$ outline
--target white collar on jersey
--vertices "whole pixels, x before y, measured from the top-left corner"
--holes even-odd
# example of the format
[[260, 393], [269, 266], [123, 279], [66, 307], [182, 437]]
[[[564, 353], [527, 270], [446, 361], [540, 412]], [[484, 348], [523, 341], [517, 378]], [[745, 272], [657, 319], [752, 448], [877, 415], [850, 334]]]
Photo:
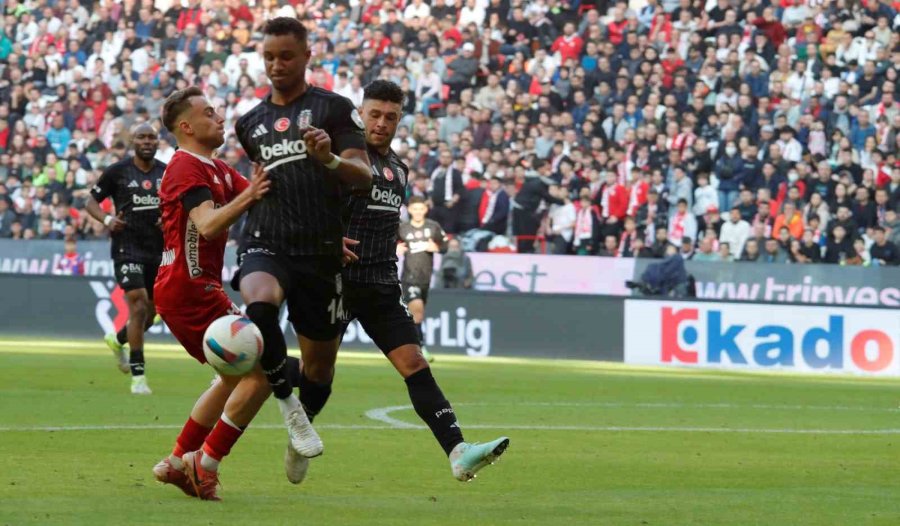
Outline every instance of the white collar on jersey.
[[215, 165], [210, 158], [194, 153], [186, 149], [182, 148], [179, 149], [179, 150], [191, 155], [195, 157], [201, 161], [212, 166], [216, 166]]

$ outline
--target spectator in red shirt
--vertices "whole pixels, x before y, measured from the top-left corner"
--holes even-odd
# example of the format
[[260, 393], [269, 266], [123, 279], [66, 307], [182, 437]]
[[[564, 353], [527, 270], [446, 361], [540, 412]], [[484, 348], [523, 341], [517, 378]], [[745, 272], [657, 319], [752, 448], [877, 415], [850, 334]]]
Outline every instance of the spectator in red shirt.
[[607, 29], [608, 31], [608, 39], [613, 45], [618, 46], [624, 39], [624, 35], [628, 22], [625, 18], [622, 8], [617, 6], [614, 10], [613, 20], [609, 22]]
[[562, 36], [558, 37], [552, 45], [551, 51], [560, 53], [561, 63], [565, 64], [570, 59], [577, 61], [580, 60], [580, 55], [584, 45], [583, 39], [576, 33], [576, 29], [574, 23], [567, 22], [564, 27]]
[[176, 24], [177, 30], [182, 33], [189, 24], [195, 24], [201, 31], [203, 28], [201, 22], [203, 11], [200, 0], [190, 0], [189, 7], [181, 11], [178, 17]]
[[752, 24], [762, 31], [776, 49], [787, 39], [787, 33], [784, 27], [779, 20], [775, 18], [773, 9], [770, 6], [764, 9], [761, 18], [750, 15], [753, 19]]

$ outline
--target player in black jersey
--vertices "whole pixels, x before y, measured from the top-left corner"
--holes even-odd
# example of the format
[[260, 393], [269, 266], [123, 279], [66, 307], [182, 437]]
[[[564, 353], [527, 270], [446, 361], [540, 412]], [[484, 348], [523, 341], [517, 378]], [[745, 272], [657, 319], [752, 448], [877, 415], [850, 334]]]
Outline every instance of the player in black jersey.
[[[410, 398], [417, 413], [429, 427], [450, 460], [453, 474], [458, 480], [469, 481], [480, 468], [494, 461], [508, 446], [509, 441], [505, 436], [486, 444], [470, 444], [465, 442], [452, 407], [437, 384], [426, 361], [420, 351], [420, 338], [412, 317], [401, 297], [396, 261], [397, 231], [400, 220], [400, 209], [405, 194], [408, 168], [392, 150], [390, 146], [402, 114], [403, 92], [397, 84], [384, 80], [376, 80], [366, 86], [361, 111], [366, 130], [367, 151], [372, 164], [373, 183], [371, 189], [354, 191], [348, 198], [344, 218], [348, 226], [347, 237], [360, 242], [354, 247], [359, 259], [343, 269], [344, 285], [343, 306], [347, 315], [344, 327], [355, 318], [405, 380]], [[313, 397], [301, 370], [297, 378], [291, 379], [300, 386], [300, 399], [311, 419], [323, 408], [326, 399]], [[289, 480], [298, 483], [305, 471], [297, 473], [287, 472]]]
[[410, 221], [400, 225], [398, 232], [398, 253], [405, 255], [403, 269], [401, 286], [405, 300], [415, 321], [424, 355], [429, 362], [433, 362], [433, 357], [427, 352], [421, 326], [425, 313], [433, 270], [433, 254], [442, 251], [448, 240], [446, 234], [438, 222], [426, 218], [428, 207], [424, 199], [416, 196], [410, 199], [408, 206]]
[[341, 186], [369, 187], [372, 177], [366, 153], [362, 119], [348, 99], [305, 83], [305, 73], [310, 56], [306, 28], [295, 18], [280, 17], [269, 20], [264, 27], [263, 56], [266, 74], [272, 84], [272, 94], [236, 122], [237, 137], [251, 160], [264, 166], [272, 185], [269, 194], [250, 208], [240, 242], [240, 272], [233, 284], [239, 287], [249, 318], [259, 327], [265, 341], [261, 363], [286, 422], [292, 440], [287, 455], [311, 457], [322, 453], [322, 445], [286, 378], [286, 343], [279, 325], [279, 308], [286, 301], [290, 320], [298, 334], [308, 387], [314, 397], [327, 397], [328, 393], [318, 386], [329, 386], [334, 372], [333, 367], [322, 367], [320, 363], [333, 363], [337, 351], [340, 326], [340, 266], [342, 253]]
[[[134, 155], [112, 165], [105, 170], [91, 192], [85, 208], [93, 218], [104, 223], [111, 233], [112, 243], [111, 251], [117, 282], [125, 292], [129, 313], [127, 325], [117, 334], [107, 334], [106, 342], [117, 356], [121, 372], [132, 374], [131, 393], [136, 394], [151, 394], [144, 372], [143, 334], [153, 323], [156, 314], [153, 302], [153, 288], [162, 253], [163, 237], [159, 224], [159, 198], [157, 192], [165, 170], [165, 164], [154, 159], [158, 146], [158, 134], [151, 125], [145, 123], [137, 126], [132, 130]], [[116, 216], [106, 214], [98, 204], [111, 197], [116, 211]], [[123, 346], [127, 339], [130, 351], [126, 357]]]

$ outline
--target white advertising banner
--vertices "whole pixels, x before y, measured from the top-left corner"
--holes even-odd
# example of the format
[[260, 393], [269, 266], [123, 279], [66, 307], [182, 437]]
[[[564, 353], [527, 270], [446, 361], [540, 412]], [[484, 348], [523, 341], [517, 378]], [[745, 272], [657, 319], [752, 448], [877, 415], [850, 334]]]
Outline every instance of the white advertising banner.
[[841, 308], [812, 306], [640, 300], [625, 300], [624, 359], [630, 364], [718, 368], [753, 370], [781, 370], [811, 372], [841, 372], [868, 375], [900, 376], [900, 311], [887, 309]]

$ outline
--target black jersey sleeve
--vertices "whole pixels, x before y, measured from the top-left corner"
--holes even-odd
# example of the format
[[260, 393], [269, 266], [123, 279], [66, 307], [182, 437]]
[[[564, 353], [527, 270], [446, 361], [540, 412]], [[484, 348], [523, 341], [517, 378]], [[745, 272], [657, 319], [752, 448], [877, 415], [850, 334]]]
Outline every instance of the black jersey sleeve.
[[434, 221], [432, 225], [432, 238], [439, 248], [442, 253], [446, 250], [446, 246], [449, 240], [445, 232], [439, 222]]
[[235, 124], [235, 136], [250, 161], [257, 162], [257, 155], [255, 146], [251, 140], [249, 140], [249, 136], [247, 132], [247, 121], [246, 116], [242, 116]]
[[366, 150], [363, 120], [350, 100], [339, 95], [332, 102], [328, 118], [324, 125], [325, 130], [329, 135], [332, 141], [332, 152], [337, 155], [348, 149]]
[[120, 172], [118, 168], [118, 162], [106, 168], [95, 185], [90, 192], [91, 196], [95, 199], [97, 203], [101, 203], [107, 198], [113, 195], [118, 177], [120, 176]]

